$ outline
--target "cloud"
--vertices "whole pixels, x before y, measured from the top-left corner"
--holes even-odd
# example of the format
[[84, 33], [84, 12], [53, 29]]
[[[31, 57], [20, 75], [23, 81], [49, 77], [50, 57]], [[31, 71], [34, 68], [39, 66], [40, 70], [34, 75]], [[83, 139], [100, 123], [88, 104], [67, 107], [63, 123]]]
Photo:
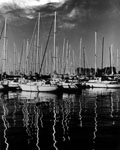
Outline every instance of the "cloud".
[[0, 0], [0, 15], [4, 17], [9, 16], [10, 18], [10, 20], [14, 18], [24, 17], [27, 18], [31, 19], [34, 18], [34, 17], [38, 11], [42, 11], [42, 9], [48, 7], [48, 6], [52, 9], [60, 8], [63, 4], [67, 2], [69, 0]]
[[106, 20], [106, 18], [114, 18], [120, 16], [120, 1], [118, 0], [113, 0], [115, 1], [111, 0], [70, 0], [67, 4], [64, 11], [67, 13], [63, 16], [63, 21], [65, 21], [72, 22], [70, 21], [82, 22], [90, 20], [98, 20], [96, 19]]
[[59, 24], [59, 28], [66, 29], [71, 29], [75, 28], [76, 24], [75, 23], [65, 22], [63, 23], [60, 25]]
[[29, 19], [34, 19], [37, 15], [38, 11], [41, 11], [41, 16], [48, 16], [54, 13], [52, 13], [52, 12], [57, 9], [58, 13], [57, 14], [60, 19], [61, 24], [62, 24], [62, 22], [64, 27], [71, 26], [75, 27], [74, 22], [79, 23], [83, 22], [89, 19], [93, 20], [98, 18], [102, 18], [119, 16], [120, 14], [120, 4], [119, 0], [74, 0], [0, 0], [0, 18], [2, 17], [6, 17], [7, 15], [8, 21], [15, 21], [20, 19], [21, 17], [24, 21], [26, 20], [27, 21]]
[[50, 4], [54, 6], [59, 7], [67, 1], [65, 0], [0, 0], [0, 8], [3, 8], [4, 6], [4, 10], [7, 11], [8, 11], [7, 8], [17, 9], [17, 8], [21, 9], [19, 8], [24, 9], [29, 9], [29, 8], [33, 9], [37, 7], [43, 7], [49, 4]]
[[79, 17], [79, 13], [80, 13], [78, 8], [73, 8], [69, 14], [67, 16], [68, 18], [73, 19], [77, 17], [78, 15]]

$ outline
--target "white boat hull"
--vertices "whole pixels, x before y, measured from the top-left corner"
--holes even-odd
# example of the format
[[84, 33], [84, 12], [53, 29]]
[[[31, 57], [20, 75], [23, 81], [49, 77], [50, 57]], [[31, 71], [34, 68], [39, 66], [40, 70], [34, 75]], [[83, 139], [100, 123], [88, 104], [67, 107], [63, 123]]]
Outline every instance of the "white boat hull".
[[19, 88], [19, 83], [18, 82], [10, 81], [9, 80], [8, 87], [11, 88], [17, 88], [15, 89]]
[[94, 87], [95, 88], [107, 88], [107, 84], [99, 83], [94, 83], [86, 82], [86, 85], [92, 88]]
[[38, 91], [41, 92], [54, 92], [58, 90], [58, 87], [55, 85], [47, 84], [43, 84], [45, 85], [38, 85]]
[[120, 83], [107, 81], [102, 81], [100, 82], [86, 82], [86, 85], [92, 88], [120, 88]]
[[20, 87], [22, 91], [36, 92], [38, 92], [38, 87], [36, 83], [28, 83], [24, 84], [19, 84]]
[[120, 88], [120, 83], [116, 84], [107, 84], [107, 88]]
[[29, 82], [31, 83], [21, 84], [20, 83], [20, 87], [22, 91], [37, 92], [53, 92], [58, 90], [58, 86], [57, 85], [45, 84], [43, 82], [43, 84], [40, 82]]

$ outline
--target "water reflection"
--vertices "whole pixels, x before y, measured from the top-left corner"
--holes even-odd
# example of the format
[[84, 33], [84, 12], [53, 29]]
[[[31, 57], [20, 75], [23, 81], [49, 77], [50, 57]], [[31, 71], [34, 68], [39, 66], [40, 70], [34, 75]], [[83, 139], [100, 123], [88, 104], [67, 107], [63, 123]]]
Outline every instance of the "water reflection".
[[24, 92], [0, 94], [0, 105], [1, 109], [0, 113], [1, 121], [0, 130], [1, 134], [0, 149], [3, 150], [17, 150], [21, 149], [38, 150], [46, 149], [57, 150], [61, 150], [78, 147], [78, 149], [84, 148], [85, 150], [89, 149], [90, 150], [105, 149], [114, 150], [119, 147], [119, 142], [120, 116], [120, 90], [98, 89], [88, 89], [82, 91], [82, 94], [69, 94], [65, 93], [57, 95], [52, 93], [34, 93]]
[[57, 150], [58, 150], [57, 146], [56, 145], [57, 141], [56, 140], [56, 136], [55, 138], [56, 134], [55, 136], [56, 132], [56, 127], [55, 129], [56, 125], [56, 109], [55, 104], [54, 102], [53, 111], [54, 116], [54, 120], [53, 123], [54, 121], [53, 126], [53, 135], [52, 133], [53, 137], [53, 147]]
[[[4, 131], [4, 141], [6, 145], [5, 147], [4, 145], [4, 149], [8, 150], [9, 149], [17, 149], [17, 146], [21, 144], [22, 144], [23, 146], [26, 141], [26, 135], [24, 131], [25, 131], [23, 127], [22, 117], [23, 115], [21, 112], [21, 108], [22, 108], [20, 104], [12, 98], [9, 98], [9, 95], [6, 93], [1, 95], [1, 99], [0, 103], [2, 107], [3, 113], [1, 115], [2, 120], [4, 128], [2, 128]], [[25, 146], [24, 148], [26, 148]], [[21, 134], [22, 133], [24, 134]]]
[[8, 112], [6, 105], [3, 105], [3, 113], [2, 118], [5, 129], [4, 130], [4, 137], [6, 146], [6, 150], [8, 150], [9, 145], [7, 141], [6, 134], [7, 129], [9, 126], [9, 125], [6, 119], [6, 114], [7, 116]]
[[94, 104], [94, 115], [95, 113], [94, 120], [95, 123], [94, 128], [95, 126], [93, 133], [93, 143], [95, 143], [96, 136], [97, 132], [97, 101], [95, 99]]

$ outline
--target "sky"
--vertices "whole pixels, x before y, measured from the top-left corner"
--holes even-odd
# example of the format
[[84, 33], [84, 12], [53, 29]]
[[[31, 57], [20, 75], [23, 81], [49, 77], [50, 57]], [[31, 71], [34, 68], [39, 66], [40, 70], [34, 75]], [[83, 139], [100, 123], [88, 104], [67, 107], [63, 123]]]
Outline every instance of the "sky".
[[[120, 1], [118, 0], [0, 0], [0, 33], [2, 30], [4, 22], [4, 18], [7, 18], [7, 27], [8, 31], [7, 34], [8, 42], [7, 46], [10, 53], [13, 48], [13, 43], [15, 42], [18, 51], [21, 51], [23, 41], [27, 39], [31, 39], [34, 29], [37, 18], [39, 12], [41, 13], [40, 34], [40, 42], [43, 48], [45, 46], [53, 17], [55, 11], [57, 12], [56, 33], [56, 45], [61, 52], [62, 50], [64, 38], [67, 42], [68, 41], [75, 53], [76, 60], [79, 58], [80, 44], [80, 37], [82, 40], [82, 46], [85, 50], [86, 59], [86, 67], [94, 67], [95, 61], [94, 62], [95, 56], [94, 58], [95, 50], [95, 31], [97, 34], [97, 67], [101, 68], [102, 55], [101, 57], [102, 51], [102, 39], [104, 36], [104, 67], [109, 66], [110, 62], [109, 55], [109, 47], [113, 44], [113, 49], [112, 53], [113, 59], [113, 65], [116, 66], [117, 62], [117, 57], [119, 63], [120, 61]], [[49, 43], [49, 47], [47, 48], [53, 49], [53, 33]], [[1, 41], [0, 46], [2, 51], [3, 46]], [[118, 48], [118, 53], [116, 52]]]

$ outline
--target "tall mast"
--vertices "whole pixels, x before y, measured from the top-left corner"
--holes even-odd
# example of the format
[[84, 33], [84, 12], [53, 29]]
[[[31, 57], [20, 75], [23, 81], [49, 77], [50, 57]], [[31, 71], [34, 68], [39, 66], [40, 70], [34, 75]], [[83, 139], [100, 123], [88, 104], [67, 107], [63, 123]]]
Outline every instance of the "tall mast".
[[111, 44], [111, 65], [112, 69], [111, 67], [112, 71], [112, 76], [113, 74], [113, 44]]
[[26, 52], [25, 50], [26, 54], [25, 65], [25, 73], [28, 74], [29, 73], [28, 70], [29, 70], [28, 65], [28, 58], [29, 48], [28, 50], [29, 44], [29, 40], [27, 38], [26, 47]]
[[102, 43], [102, 60], [101, 69], [103, 69], [103, 60], [104, 48], [104, 38], [103, 36]]
[[3, 67], [2, 71], [5, 72], [6, 72], [6, 51], [7, 37], [7, 31], [6, 33], [7, 27], [7, 18], [5, 16], [5, 20], [4, 31], [4, 41], [3, 54]]
[[50, 48], [48, 52], [49, 54], [49, 75], [52, 71], [52, 67], [51, 65], [52, 63], [52, 57]]
[[118, 73], [119, 61], [119, 57], [118, 48], [117, 50], [117, 73]]
[[30, 71], [33, 71], [33, 65], [34, 51], [34, 40], [36, 33], [37, 26], [38, 24], [38, 20], [36, 20], [36, 21], [32, 35], [29, 45], [29, 65]]
[[56, 57], [55, 55], [56, 61], [56, 72], [59, 73], [59, 62], [58, 51], [58, 47], [56, 47]]
[[97, 62], [97, 58], [96, 60], [97, 54], [96, 55], [97, 51], [97, 32], [95, 32], [95, 73], [96, 75], [97, 67], [97, 63], [96, 65]]
[[37, 42], [36, 44], [37, 39], [37, 35], [35, 35], [34, 44], [33, 57], [33, 62], [32, 60], [33, 64], [33, 71], [35, 74], [36, 70], [36, 61], [37, 63], [36, 59], [37, 55], [36, 49], [36, 46]]
[[47, 50], [48, 44], [50, 37], [50, 36], [52, 29], [54, 19], [51, 24], [50, 31], [48, 35], [48, 38], [46, 44], [45, 50], [43, 54], [43, 57], [41, 62], [41, 66], [39, 70], [39, 74], [41, 74], [41, 72], [43, 65], [45, 57], [46, 52]]
[[55, 10], [54, 19], [54, 50], [53, 63], [54, 63], [53, 66], [53, 72], [56, 71], [56, 12]]
[[83, 58], [84, 70], [84, 76], [85, 74], [85, 66], [86, 68], [85, 63], [85, 48], [83, 46]]
[[75, 65], [76, 67], [75, 62], [75, 53], [73, 49], [73, 75], [75, 72]]
[[69, 50], [69, 44], [67, 39], [66, 52], [66, 63], [65, 67], [66, 71], [65, 69], [66, 73], [68, 73], [68, 62]]
[[22, 60], [24, 48], [24, 41], [23, 41], [21, 54], [20, 55], [19, 65], [18, 69], [19, 73], [22, 71], [21, 68]]
[[82, 38], [80, 38], [80, 49], [79, 58], [79, 62], [80, 74], [81, 72], [81, 64], [82, 66], [81, 62], [82, 56], [81, 58], [82, 46]]
[[111, 70], [111, 47], [109, 47], [109, 51], [110, 61], [110, 72]]
[[38, 72], [38, 58], [39, 48], [39, 44], [40, 38], [39, 40], [40, 32], [40, 11], [38, 14], [38, 23], [37, 36], [37, 50], [36, 55], [37, 53], [36, 60], [36, 72]]
[[71, 49], [72, 49], [70, 44], [69, 43], [68, 52], [68, 73], [70, 76], [71, 71], [70, 73], [71, 61]]
[[64, 63], [65, 59], [64, 61], [65, 57], [65, 40], [64, 38], [63, 45], [62, 58], [62, 72], [64, 75]]
[[45, 61], [45, 74], [48, 74], [48, 54], [46, 52]]
[[16, 47], [15, 42], [13, 46], [14, 46], [14, 70], [13, 71], [15, 75], [16, 72], [16, 58], [17, 60], [16, 55]]

